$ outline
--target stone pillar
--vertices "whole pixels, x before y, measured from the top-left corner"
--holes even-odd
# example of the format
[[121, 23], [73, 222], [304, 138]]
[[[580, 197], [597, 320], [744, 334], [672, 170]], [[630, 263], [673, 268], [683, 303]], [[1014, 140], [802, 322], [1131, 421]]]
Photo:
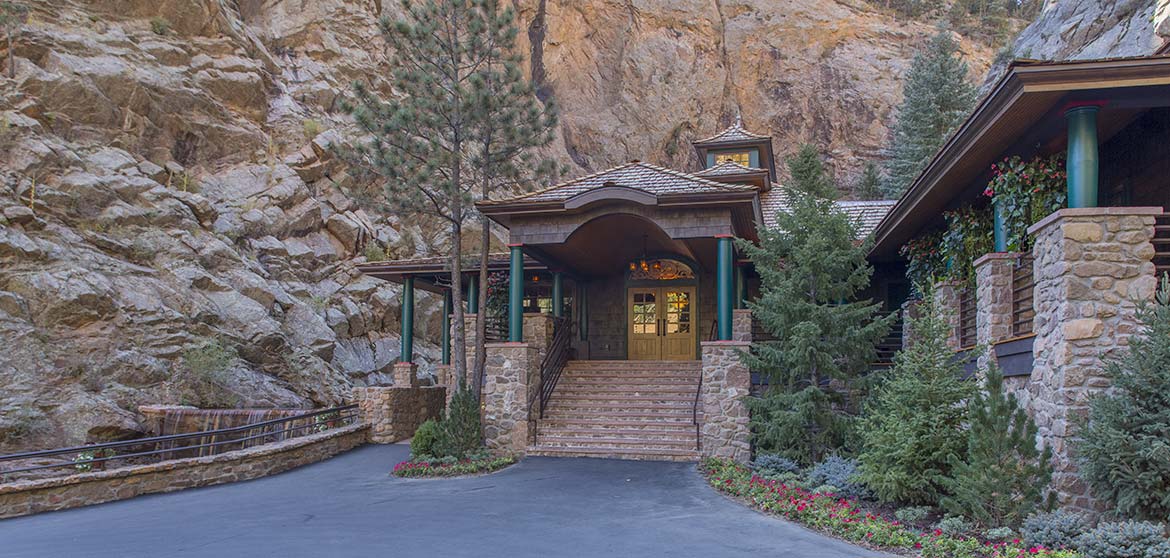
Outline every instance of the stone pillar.
[[1136, 305], [1152, 298], [1156, 288], [1152, 243], [1155, 215], [1163, 213], [1161, 208], [1081, 208], [1060, 210], [1030, 227], [1028, 233], [1034, 236], [1035, 311], [1033, 357], [1033, 371], [1027, 388], [1031, 397], [1027, 410], [1039, 427], [1040, 440], [1053, 451], [1053, 487], [1061, 504], [1087, 510], [1096, 508], [1085, 485], [1078, 477], [1071, 445], [1077, 420], [1085, 416], [1089, 397], [1106, 389], [1109, 383], [1103, 374], [1103, 362], [1128, 346], [1128, 337], [1137, 331]]
[[[477, 314], [474, 313], [464, 314], [465, 323], [464, 325], [466, 369], [470, 373], [474, 367], [475, 349], [476, 341], [478, 337], [476, 331], [477, 319]], [[454, 382], [454, 377], [451, 381]]]
[[524, 320], [523, 335], [526, 343], [535, 348], [538, 354], [537, 367], [542, 362], [553, 339], [555, 320], [551, 315], [533, 312], [524, 314]]
[[913, 320], [920, 317], [924, 307], [924, 301], [916, 299], [909, 299], [904, 302], [901, 307], [902, 319], [902, 349], [908, 348], [916, 339], [917, 333], [914, 331]]
[[497, 453], [522, 455], [526, 451], [530, 438], [531, 429], [528, 402], [531, 395], [540, 383], [532, 381], [538, 373], [537, 349], [528, 343], [488, 343], [483, 396], [484, 416], [484, 434], [487, 447]]
[[[1014, 267], [1019, 257], [1019, 253], [1007, 252], [988, 253], [973, 262], [976, 278], [976, 307], [977, 343], [988, 347], [1012, 336], [1013, 300], [1013, 289], [1012, 280]], [[986, 364], [987, 355], [981, 355], [979, 363], [981, 370]]]
[[948, 326], [948, 346], [957, 351], [960, 347], [958, 332], [960, 317], [960, 293], [962, 286], [959, 282], [945, 281], [935, 285], [933, 294], [936, 305], [946, 318]]
[[419, 387], [419, 380], [417, 374], [417, 365], [410, 362], [400, 362], [394, 364], [392, 369], [393, 387]]
[[752, 339], [752, 311], [749, 309], [737, 309], [733, 311], [732, 340], [751, 343]]
[[428, 419], [438, 419], [442, 411], [446, 398], [446, 388], [439, 386], [428, 387], [354, 387], [352, 393], [355, 402], [358, 406], [362, 422], [370, 426], [369, 439], [370, 443], [385, 444], [394, 443], [412, 437], [419, 426]]
[[701, 452], [704, 457], [725, 457], [745, 464], [750, 458], [750, 441], [749, 412], [743, 399], [749, 395], [751, 384], [750, 371], [740, 360], [738, 351], [748, 351], [751, 342], [739, 341], [707, 341], [701, 343], [702, 380], [701, 395]]

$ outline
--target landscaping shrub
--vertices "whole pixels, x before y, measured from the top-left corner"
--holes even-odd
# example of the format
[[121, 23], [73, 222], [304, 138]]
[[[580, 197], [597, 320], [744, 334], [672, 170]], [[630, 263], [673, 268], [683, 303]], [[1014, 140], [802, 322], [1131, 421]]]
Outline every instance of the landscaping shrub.
[[960, 516], [946, 516], [938, 522], [935, 528], [945, 535], [955, 536], [970, 533], [973, 529], [972, 525], [964, 518]]
[[1112, 391], [1091, 398], [1088, 423], [1079, 433], [1079, 440], [1074, 442], [1081, 461], [1080, 473], [1096, 496], [1113, 504], [1121, 517], [1162, 521], [1170, 519], [1170, 367], [1170, 283], [1164, 275], [1154, 303], [1142, 306], [1137, 315], [1142, 324], [1137, 334], [1130, 338], [1130, 349], [1121, 359], [1107, 364], [1106, 371], [1112, 382]]
[[415, 461], [404, 461], [394, 467], [393, 474], [400, 477], [442, 477], [466, 475], [491, 472], [515, 463], [515, 458], [511, 456], [501, 456], [501, 457], [458, 460], [452, 457], [437, 460]]
[[439, 424], [440, 434], [436, 439], [433, 445], [433, 455], [440, 457], [452, 456], [458, 459], [464, 459], [468, 453], [481, 448], [483, 439], [482, 434], [478, 401], [471, 390], [461, 386], [452, 397], [447, 415]]
[[899, 509], [895, 511], [895, 518], [904, 523], [912, 524], [916, 524], [924, 520], [930, 514], [931, 508], [924, 506], [912, 506]]
[[951, 472], [950, 456], [963, 454], [966, 442], [964, 401], [972, 395], [972, 382], [963, 380], [961, 366], [948, 345], [949, 326], [941, 309], [931, 302], [922, 317], [909, 319], [916, 338], [909, 347], [898, 353], [888, 379], [877, 387], [858, 429], [862, 446], [859, 456], [862, 480], [882, 501], [936, 505], [944, 491], [943, 486]]
[[836, 488], [835, 494], [853, 499], [870, 497], [870, 492], [858, 481], [859, 465], [857, 460], [832, 455], [812, 467], [807, 474], [809, 485], [816, 486], [828, 485]]
[[442, 432], [439, 422], [429, 419], [421, 424], [415, 432], [410, 444], [412, 457], [417, 458], [424, 456], [430, 456], [434, 455], [434, 448]]
[[840, 398], [838, 394], [816, 388], [809, 387], [792, 393], [779, 389], [771, 389], [761, 398], [744, 398], [750, 412], [750, 422], [753, 441], [756, 446], [790, 459], [804, 465], [811, 465], [824, 454], [843, 448], [846, 444], [851, 426], [849, 419], [833, 411], [834, 401]]
[[1085, 558], [1170, 558], [1170, 542], [1166, 538], [1163, 526], [1152, 522], [1130, 522], [1102, 523], [1095, 529], [1078, 537], [1077, 546]]
[[1030, 545], [1054, 548], [1068, 548], [1075, 549], [1077, 545], [1077, 538], [1092, 529], [1088, 517], [1080, 513], [1064, 510], [1056, 510], [1049, 512], [1040, 512], [1034, 513], [1026, 518], [1021, 528], [1021, 534], [1024, 541]]
[[778, 475], [784, 473], [796, 473], [800, 471], [800, 466], [794, 461], [776, 454], [764, 453], [757, 455], [755, 460], [751, 464], [751, 469], [762, 474], [767, 474]]
[[951, 514], [967, 517], [985, 527], [1015, 527], [1036, 508], [1048, 486], [1052, 473], [1049, 461], [1051, 451], [1046, 447], [1041, 453], [1036, 444], [1037, 426], [1018, 405], [1014, 395], [1005, 393], [1002, 374], [993, 363], [986, 372], [985, 391], [979, 392], [969, 400], [968, 434], [965, 458], [952, 457], [953, 477], [945, 481], [945, 487], [953, 496], [943, 497], [941, 504]]

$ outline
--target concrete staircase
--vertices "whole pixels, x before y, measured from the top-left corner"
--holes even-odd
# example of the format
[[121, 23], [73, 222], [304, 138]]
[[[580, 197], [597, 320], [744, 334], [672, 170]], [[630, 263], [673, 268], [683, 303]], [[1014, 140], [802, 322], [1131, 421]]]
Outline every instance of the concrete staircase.
[[694, 461], [698, 459], [697, 434], [693, 419], [695, 396], [700, 381], [701, 364], [697, 361], [570, 361], [566, 366], [542, 420], [538, 424], [535, 444], [528, 448], [528, 455], [674, 461]]

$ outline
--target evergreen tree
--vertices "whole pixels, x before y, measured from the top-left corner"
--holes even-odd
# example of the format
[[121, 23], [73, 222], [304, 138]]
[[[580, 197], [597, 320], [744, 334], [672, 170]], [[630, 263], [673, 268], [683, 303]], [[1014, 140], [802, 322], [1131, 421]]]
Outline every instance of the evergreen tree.
[[941, 506], [950, 513], [971, 519], [988, 528], [1017, 527], [1041, 502], [1052, 476], [1050, 464], [1051, 449], [1037, 449], [1037, 426], [1018, 404], [1015, 396], [1004, 391], [1003, 376], [993, 361], [986, 371], [985, 391], [978, 392], [968, 403], [968, 430], [965, 457], [953, 455], [951, 461], [952, 477], [946, 481], [945, 488], [953, 495], [942, 499]]
[[[511, 12], [501, 12], [494, 0], [402, 0], [403, 18], [396, 21], [384, 17], [379, 23], [380, 33], [394, 54], [389, 68], [394, 94], [386, 99], [360, 81], [353, 86], [355, 101], [345, 106], [365, 134], [360, 145], [342, 153], [356, 169], [383, 178], [384, 208], [392, 212], [431, 216], [447, 224], [450, 278], [454, 317], [452, 347], [454, 355], [465, 355], [464, 306], [462, 302], [463, 226], [473, 214], [474, 194], [483, 195], [501, 184], [501, 178], [514, 178], [509, 166], [526, 148], [539, 143], [546, 130], [533, 129], [553, 123], [540, 108], [523, 100], [531, 92], [516, 69], [512, 51], [515, 33]], [[466, 385], [467, 364], [464, 358], [454, 358], [453, 365], [458, 385]], [[503, 99], [489, 98], [502, 93]]]
[[1142, 324], [1139, 333], [1130, 338], [1130, 349], [1123, 357], [1108, 364], [1106, 370], [1112, 381], [1112, 390], [1091, 400], [1087, 425], [1081, 430], [1076, 444], [1081, 460], [1081, 473], [1096, 495], [1114, 504], [1123, 517], [1160, 521], [1170, 518], [1170, 281], [1164, 276], [1154, 304], [1141, 307], [1138, 314]]
[[[474, 130], [473, 168], [478, 178], [481, 199], [488, 201], [496, 191], [509, 192], [528, 188], [535, 179], [552, 180], [558, 173], [555, 163], [549, 160], [538, 160], [530, 153], [533, 148], [547, 145], [552, 139], [557, 120], [557, 110], [551, 98], [542, 103], [537, 100], [534, 87], [522, 75], [522, 59], [516, 48], [515, 11], [511, 8], [500, 9], [499, 0], [479, 0], [487, 25], [485, 50], [487, 56], [481, 70], [472, 82], [475, 107], [490, 117], [481, 120]], [[486, 356], [486, 321], [489, 283], [488, 260], [491, 237], [491, 221], [481, 214], [481, 236], [478, 289], [478, 315], [472, 389], [478, 395], [481, 388]]]
[[881, 500], [915, 504], [936, 505], [943, 492], [944, 481], [951, 473], [950, 456], [962, 454], [967, 440], [964, 422], [966, 413], [963, 402], [972, 395], [972, 382], [962, 380], [962, 368], [947, 343], [950, 327], [942, 308], [932, 302], [924, 302], [928, 307], [922, 316], [908, 319], [915, 336], [914, 342], [897, 354], [893, 368], [883, 383], [877, 387], [859, 427], [862, 449], [859, 458], [862, 464], [862, 480]]
[[738, 244], [753, 262], [761, 277], [761, 296], [748, 306], [776, 340], [753, 344], [751, 353], [742, 355], [747, 365], [768, 375], [771, 387], [765, 398], [752, 400], [754, 429], [759, 444], [794, 460], [810, 463], [845, 444], [848, 420], [833, 410], [835, 405], [849, 407], [848, 393], [875, 355], [875, 345], [887, 332], [894, 315], [878, 317], [879, 304], [867, 300], [850, 302], [868, 284], [872, 271], [865, 258], [867, 243], [859, 243], [853, 221], [833, 204], [837, 190], [813, 147], [806, 145], [788, 163], [792, 181], [782, 189], [790, 208], [777, 214], [777, 228], [761, 230], [760, 245], [742, 241]]
[[871, 161], [867, 161], [864, 166], [862, 173], [858, 176], [853, 188], [853, 193], [855, 198], [861, 200], [879, 200], [884, 198], [881, 186], [881, 178], [879, 170], [876, 164]]
[[958, 46], [947, 31], [940, 29], [923, 50], [916, 54], [907, 74], [903, 90], [904, 99], [898, 111], [898, 117], [893, 129], [883, 188], [886, 198], [896, 198], [909, 187], [954, 130], [969, 113], [976, 99], [976, 88], [967, 81], [967, 66], [958, 53]]

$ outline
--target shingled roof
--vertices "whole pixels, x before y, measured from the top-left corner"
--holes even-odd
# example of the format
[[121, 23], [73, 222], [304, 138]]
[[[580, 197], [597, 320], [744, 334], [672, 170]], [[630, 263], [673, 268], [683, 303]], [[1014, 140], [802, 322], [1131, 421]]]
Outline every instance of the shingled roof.
[[567, 181], [543, 190], [508, 199], [482, 202], [477, 205], [485, 206], [523, 202], [551, 202], [564, 201], [580, 194], [604, 187], [623, 187], [641, 190], [656, 195], [711, 193], [729, 193], [751, 191], [755, 188], [748, 185], [729, 184], [713, 181], [699, 176], [638, 161], [634, 161], [623, 165]]
[[[865, 201], [848, 200], [838, 201], [834, 204], [858, 224], [857, 232], [861, 238], [872, 233], [881, 220], [895, 204], [897, 200], [881, 200]], [[765, 227], [770, 228], [776, 228], [776, 214], [781, 211], [787, 211], [789, 207], [782, 187], [775, 187], [768, 192], [761, 194], [760, 201]]]
[[741, 116], [737, 114], [735, 122], [730, 126], [717, 134], [713, 136], [693, 142], [696, 146], [702, 145], [728, 143], [758, 140], [767, 140], [771, 137], [753, 133], [746, 130], [743, 126]]
[[708, 168], [694, 173], [695, 176], [707, 177], [708, 176], [724, 176], [767, 172], [766, 169], [757, 168], [745, 166], [732, 161], [725, 161]]

